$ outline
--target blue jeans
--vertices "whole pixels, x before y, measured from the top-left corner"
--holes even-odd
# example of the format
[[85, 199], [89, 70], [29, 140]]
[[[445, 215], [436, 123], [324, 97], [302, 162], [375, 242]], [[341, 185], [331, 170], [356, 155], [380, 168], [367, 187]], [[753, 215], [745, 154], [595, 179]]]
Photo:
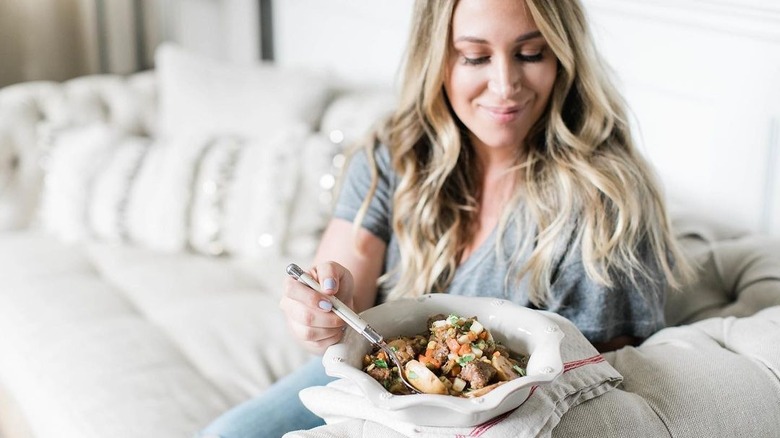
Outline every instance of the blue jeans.
[[280, 437], [290, 431], [314, 428], [324, 424], [323, 420], [307, 409], [300, 400], [298, 394], [300, 390], [313, 386], [322, 386], [335, 379], [326, 375], [320, 358], [315, 358], [294, 372], [278, 381], [259, 396], [236, 406], [220, 416], [202, 431], [200, 436], [205, 437], [234, 438], [271, 438]]

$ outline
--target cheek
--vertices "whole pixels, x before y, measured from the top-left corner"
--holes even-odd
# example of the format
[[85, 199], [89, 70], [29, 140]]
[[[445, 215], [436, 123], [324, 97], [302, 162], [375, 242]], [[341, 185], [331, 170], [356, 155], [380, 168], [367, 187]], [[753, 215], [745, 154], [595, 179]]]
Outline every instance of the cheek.
[[466, 72], [456, 67], [450, 70], [445, 82], [445, 90], [453, 107], [467, 105], [470, 100], [479, 95], [480, 91], [480, 80], [478, 76], [472, 73]]
[[529, 75], [527, 81], [529, 85], [541, 99], [539, 99], [546, 102], [551, 94], [556, 79], [557, 71], [557, 64], [548, 64], [544, 65], [539, 65], [540, 68], [535, 70]]

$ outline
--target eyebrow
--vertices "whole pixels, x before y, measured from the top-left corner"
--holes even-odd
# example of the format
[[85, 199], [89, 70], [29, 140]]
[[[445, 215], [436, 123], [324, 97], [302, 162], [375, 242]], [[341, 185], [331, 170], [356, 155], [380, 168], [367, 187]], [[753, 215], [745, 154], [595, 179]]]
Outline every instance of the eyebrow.
[[[515, 43], [519, 43], [542, 36], [541, 32], [538, 30], [521, 35], [515, 39]], [[462, 36], [456, 38], [454, 42], [459, 42], [463, 41], [480, 44], [488, 44], [487, 40], [481, 38], [470, 36]]]

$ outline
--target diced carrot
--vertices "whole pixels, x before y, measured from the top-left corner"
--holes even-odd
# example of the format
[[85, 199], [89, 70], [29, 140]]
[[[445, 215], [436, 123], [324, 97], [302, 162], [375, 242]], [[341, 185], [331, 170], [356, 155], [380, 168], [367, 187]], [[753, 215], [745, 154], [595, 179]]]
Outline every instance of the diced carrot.
[[378, 359], [387, 360], [388, 357], [384, 351], [380, 351], [377, 353], [377, 357]]
[[427, 349], [425, 353], [425, 357], [432, 358], [434, 357], [435, 350], [433, 349]]
[[455, 338], [448, 338], [446, 342], [448, 347], [451, 351], [452, 352], [457, 354], [458, 349], [459, 351], [460, 345]]
[[428, 357], [421, 354], [418, 358], [419, 362], [428, 367], [428, 368], [432, 368], [437, 369], [441, 368], [441, 363], [437, 360], [432, 357]]
[[472, 350], [470, 344], [464, 344], [462, 345], [461, 345], [457, 353], [457, 354], [462, 356], [463, 355], [471, 352]]

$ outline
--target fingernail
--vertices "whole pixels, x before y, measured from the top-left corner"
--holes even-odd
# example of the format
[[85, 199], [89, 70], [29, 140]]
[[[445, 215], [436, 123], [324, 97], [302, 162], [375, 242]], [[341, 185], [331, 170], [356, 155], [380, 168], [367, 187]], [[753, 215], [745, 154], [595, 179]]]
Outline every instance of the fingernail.
[[335, 289], [336, 285], [336, 283], [335, 279], [331, 278], [326, 278], [323, 285], [326, 290], [331, 290]]
[[329, 311], [332, 309], [332, 305], [329, 301], [323, 300], [321, 301], [319, 301], [318, 305], [322, 310]]

